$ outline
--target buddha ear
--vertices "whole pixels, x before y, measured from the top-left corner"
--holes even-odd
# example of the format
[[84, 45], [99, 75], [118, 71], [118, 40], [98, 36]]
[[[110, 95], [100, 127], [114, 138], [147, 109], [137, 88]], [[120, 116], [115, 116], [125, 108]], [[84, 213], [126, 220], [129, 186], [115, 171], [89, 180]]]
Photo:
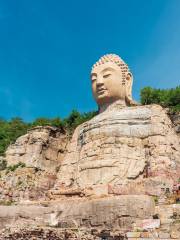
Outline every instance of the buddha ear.
[[132, 90], [133, 78], [132, 73], [128, 72], [126, 76], [126, 93], [127, 97], [133, 98], [132, 97]]
[[126, 76], [126, 81], [129, 82], [133, 82], [133, 78], [132, 73], [128, 72]]
[[126, 94], [125, 98], [126, 102], [129, 106], [135, 106], [139, 105], [137, 102], [132, 99], [132, 88], [133, 80], [133, 76], [129, 71], [126, 76]]

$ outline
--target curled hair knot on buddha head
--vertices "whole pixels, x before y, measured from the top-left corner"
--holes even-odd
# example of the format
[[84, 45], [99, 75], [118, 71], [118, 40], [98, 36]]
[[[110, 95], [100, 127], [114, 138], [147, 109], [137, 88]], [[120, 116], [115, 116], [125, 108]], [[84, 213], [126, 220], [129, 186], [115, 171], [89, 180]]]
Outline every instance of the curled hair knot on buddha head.
[[126, 73], [130, 72], [128, 65], [117, 55], [115, 54], [107, 54], [103, 56], [93, 65], [92, 70], [92, 72], [94, 68], [107, 62], [111, 62], [116, 64], [121, 69], [122, 73], [123, 80], [125, 80], [126, 76]]

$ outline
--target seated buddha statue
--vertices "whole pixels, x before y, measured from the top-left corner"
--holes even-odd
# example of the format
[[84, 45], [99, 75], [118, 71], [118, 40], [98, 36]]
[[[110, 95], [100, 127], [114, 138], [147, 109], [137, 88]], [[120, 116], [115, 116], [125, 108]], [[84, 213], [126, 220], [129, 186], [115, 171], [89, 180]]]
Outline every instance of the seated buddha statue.
[[165, 111], [158, 105], [139, 106], [132, 98], [132, 89], [133, 77], [126, 63], [118, 56], [114, 54], [107, 54], [99, 59], [92, 67], [91, 76], [92, 90], [94, 98], [98, 105], [99, 110], [99, 114], [90, 120], [77, 127], [69, 144], [66, 156], [62, 162], [58, 176], [59, 182], [63, 187], [78, 187], [83, 189], [89, 187], [94, 187], [102, 185], [115, 185], [119, 184], [122, 185], [132, 183], [130, 182], [140, 180], [146, 177], [155, 177], [160, 175], [166, 177], [168, 171], [173, 172], [177, 163], [178, 156], [173, 148], [176, 149], [178, 145], [178, 141], [172, 130], [169, 119]]

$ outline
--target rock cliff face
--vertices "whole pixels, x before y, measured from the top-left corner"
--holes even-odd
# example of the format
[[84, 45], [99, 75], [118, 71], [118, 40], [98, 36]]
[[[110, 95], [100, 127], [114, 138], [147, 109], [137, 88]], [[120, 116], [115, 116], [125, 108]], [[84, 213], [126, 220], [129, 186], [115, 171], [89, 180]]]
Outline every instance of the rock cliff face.
[[49, 199], [48, 196], [48, 190], [50, 190], [54, 185], [57, 178], [56, 173], [50, 173], [46, 171], [42, 170], [37, 170], [36, 168], [24, 167], [23, 168], [19, 167], [14, 171], [6, 171], [6, 170], [1, 173], [0, 186], [0, 205], [3, 204], [13, 204], [22, 203], [28, 201], [40, 201]]
[[[36, 127], [29, 131], [26, 135], [22, 136], [13, 144], [9, 146], [6, 152], [6, 158], [8, 166], [5, 170], [1, 172], [0, 185], [0, 202], [6, 203], [20, 202], [32, 200], [48, 200], [48, 191], [54, 186], [57, 176], [58, 169], [64, 156], [66, 152], [66, 146], [68, 143], [68, 138], [66, 134], [61, 132], [58, 128], [52, 127]], [[24, 164], [24, 165], [17, 167], [20, 162]]]
[[26, 167], [19, 167], [13, 171], [8, 169], [1, 171], [0, 188], [0, 205], [10, 204], [12, 206], [0, 206], [0, 239], [84, 239], [126, 239], [130, 240], [155, 239], [180, 239], [180, 207], [179, 203], [180, 195], [180, 139], [177, 131], [164, 109], [157, 105], [124, 107], [120, 108], [115, 104], [89, 121], [79, 126], [75, 131], [70, 142], [65, 134], [61, 133], [58, 129], [49, 127], [39, 127], [32, 130], [26, 135], [19, 138], [14, 145], [10, 146], [5, 154], [9, 165], [15, 164], [21, 161], [26, 164]]
[[62, 186], [67, 186], [84, 188], [110, 184], [118, 186], [123, 186], [127, 184], [134, 183], [140, 180], [142, 181], [147, 178], [161, 177], [161, 180], [166, 182], [167, 176], [173, 186], [173, 181], [177, 181], [178, 177], [178, 170], [180, 166], [180, 152], [179, 139], [174, 130], [171, 122], [163, 108], [157, 105], [129, 107], [118, 109], [116, 105], [95, 117], [91, 120], [83, 124], [76, 129], [67, 153], [62, 163], [58, 178]]
[[170, 114], [170, 117], [174, 126], [174, 128], [177, 134], [180, 136], [180, 113], [176, 113], [174, 114]]
[[27, 167], [35, 167], [44, 170], [54, 171], [60, 164], [64, 156], [67, 143], [67, 136], [61, 132], [58, 128], [52, 127], [36, 127], [31, 130], [26, 134], [17, 139], [15, 143], [9, 146], [6, 152], [6, 159], [9, 165], [13, 165], [21, 162], [25, 163]]

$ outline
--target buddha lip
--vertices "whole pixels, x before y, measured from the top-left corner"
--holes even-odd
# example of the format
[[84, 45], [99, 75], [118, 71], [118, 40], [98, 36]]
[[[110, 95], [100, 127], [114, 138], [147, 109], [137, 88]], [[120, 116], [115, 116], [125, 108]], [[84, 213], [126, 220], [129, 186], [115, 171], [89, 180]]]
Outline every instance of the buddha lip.
[[105, 88], [100, 88], [102, 89], [97, 89], [97, 91], [98, 93], [106, 90]]

